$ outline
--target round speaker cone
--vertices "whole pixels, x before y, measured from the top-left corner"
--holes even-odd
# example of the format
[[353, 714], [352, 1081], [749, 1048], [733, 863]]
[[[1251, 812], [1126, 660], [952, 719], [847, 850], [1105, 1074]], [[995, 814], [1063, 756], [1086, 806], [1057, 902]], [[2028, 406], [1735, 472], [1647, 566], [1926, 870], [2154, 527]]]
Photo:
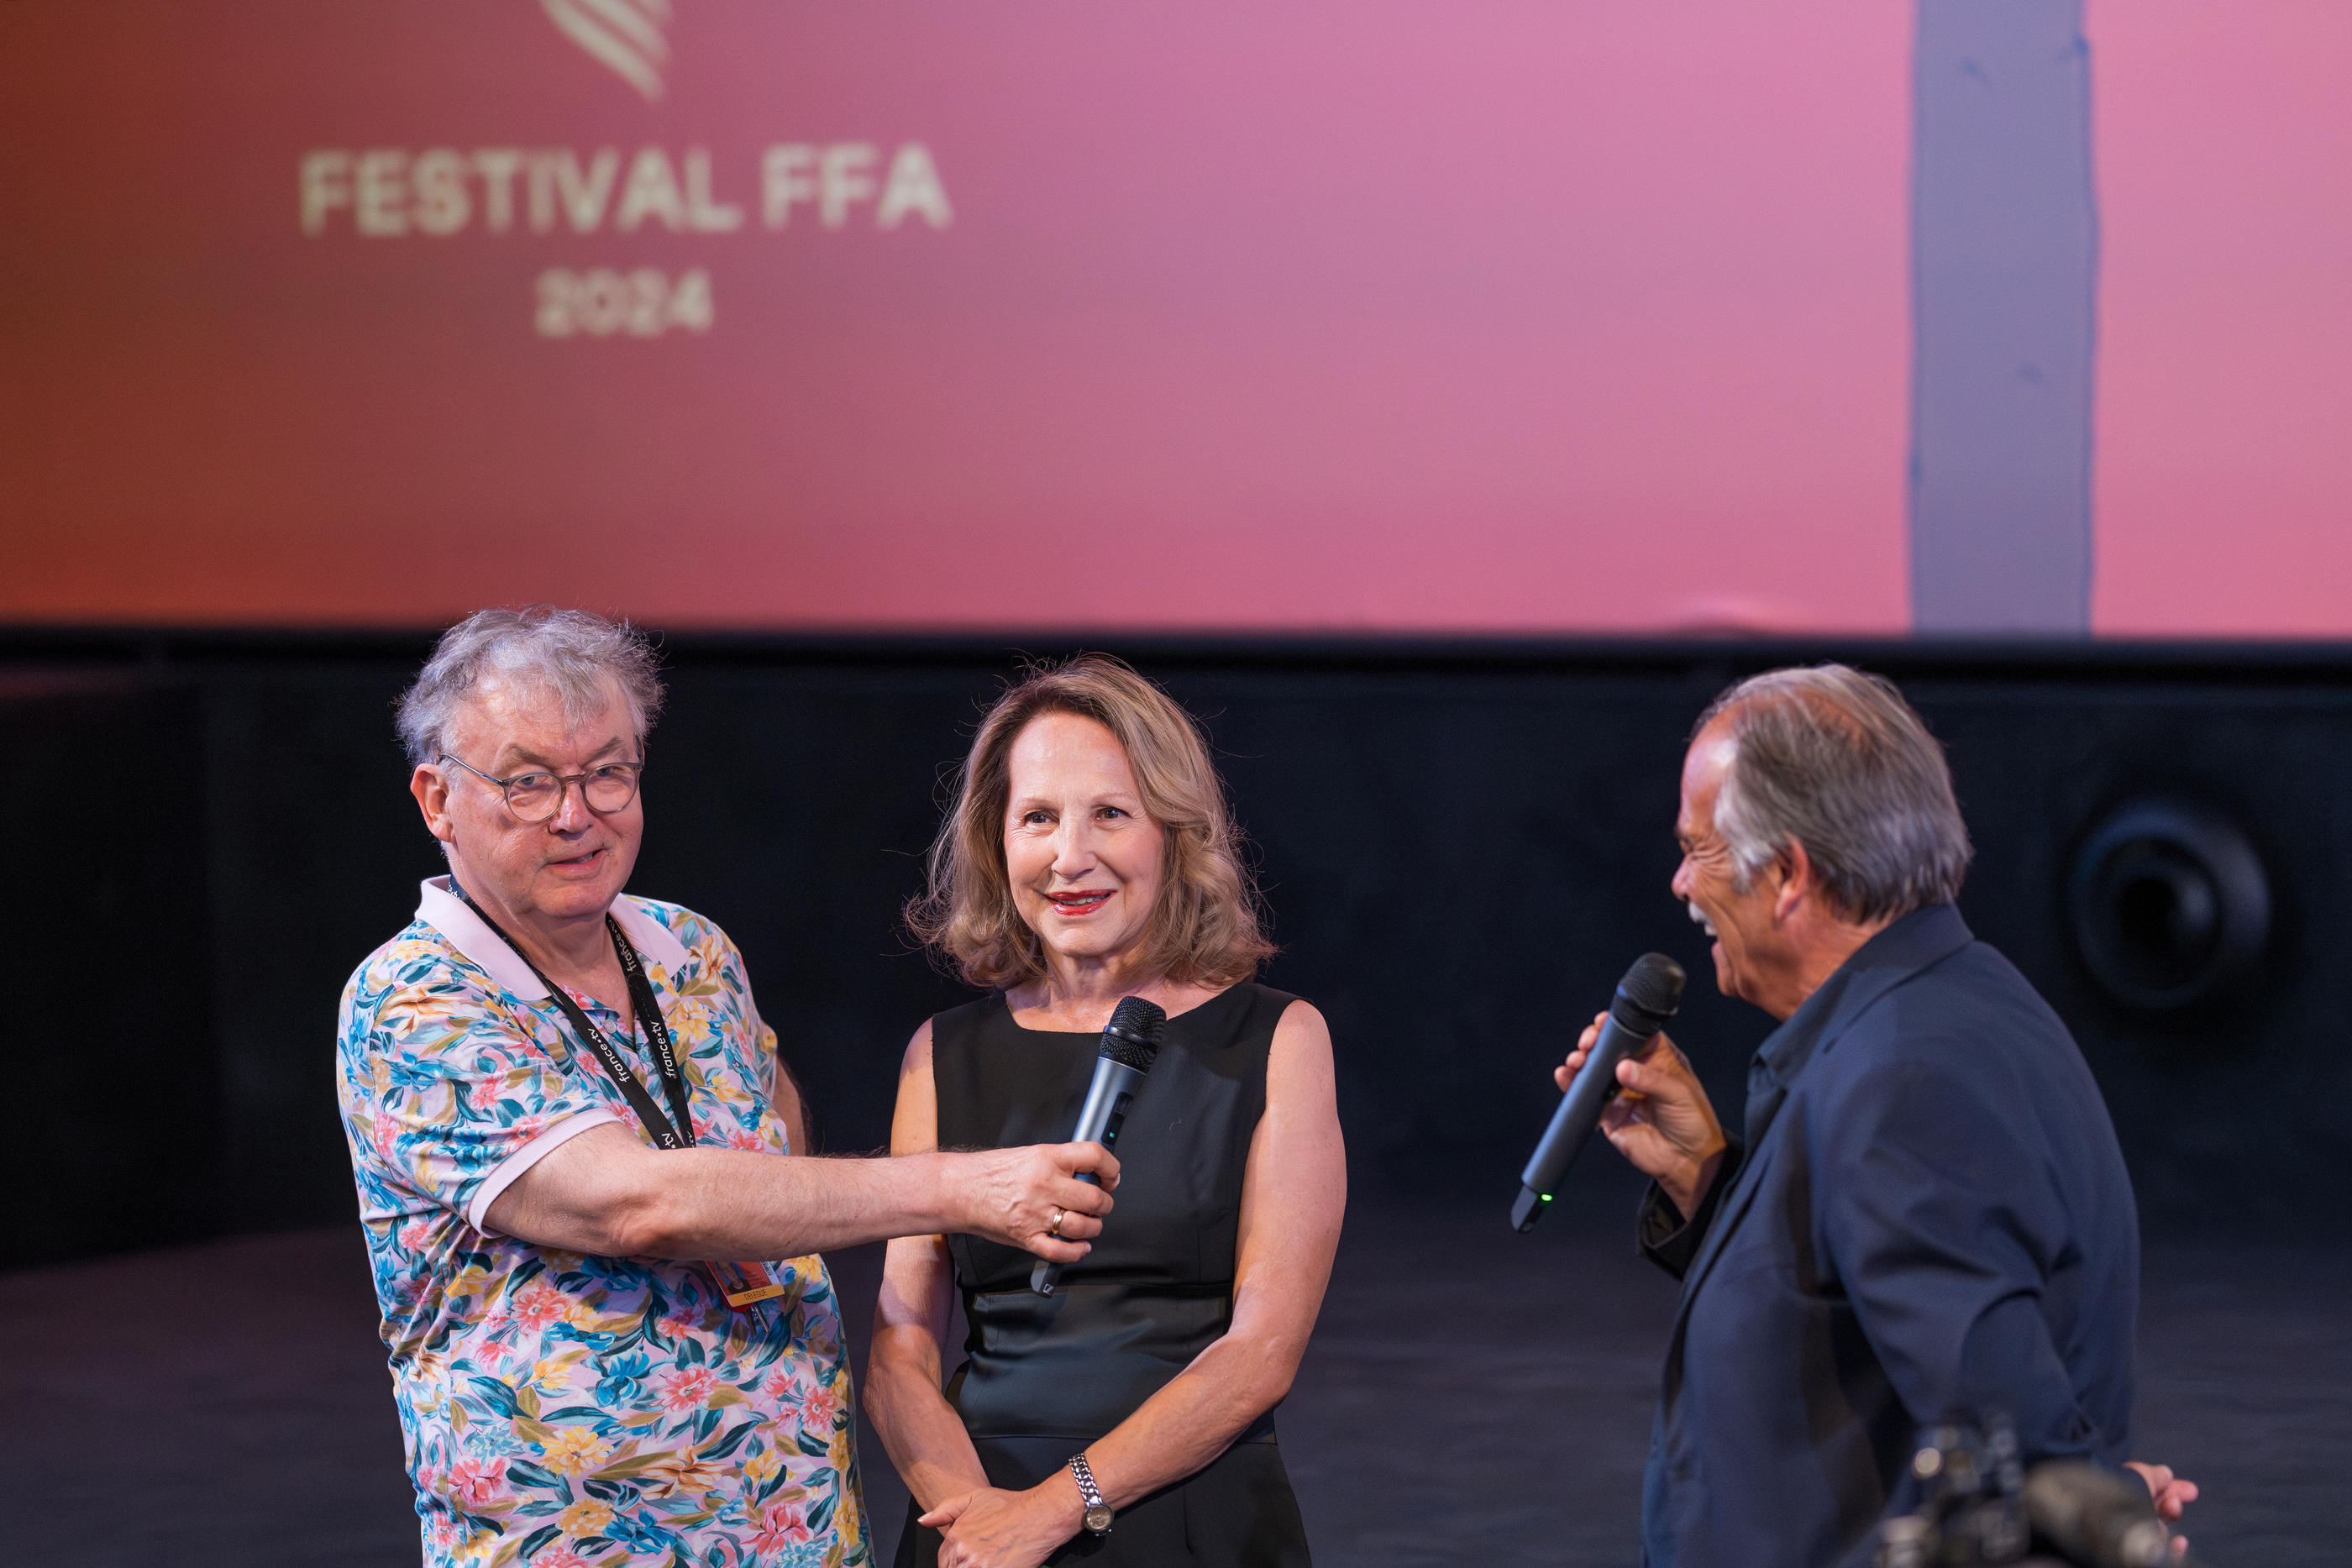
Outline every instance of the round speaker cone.
[[2235, 824], [2208, 808], [2184, 801], [2151, 798], [2128, 803], [2110, 812], [2088, 836], [2075, 856], [2069, 889], [2070, 918], [2078, 949], [2094, 979], [2114, 1001], [2138, 1010], [2165, 1011], [2185, 1008], [2222, 992], [2256, 967], [2269, 938], [2272, 908], [2267, 878], [2250, 843]]

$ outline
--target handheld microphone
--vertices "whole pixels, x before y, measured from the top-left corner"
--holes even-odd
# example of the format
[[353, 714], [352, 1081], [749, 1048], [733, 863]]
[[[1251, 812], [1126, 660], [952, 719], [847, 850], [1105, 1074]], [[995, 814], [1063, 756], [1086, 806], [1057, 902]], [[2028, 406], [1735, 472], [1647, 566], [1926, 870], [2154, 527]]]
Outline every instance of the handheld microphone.
[[1675, 1014], [1685, 978], [1682, 967], [1663, 954], [1650, 953], [1636, 960], [1618, 986], [1607, 1019], [1586, 1061], [1570, 1084], [1522, 1175], [1522, 1188], [1512, 1211], [1513, 1227], [1521, 1233], [1531, 1229], [1551, 1200], [1553, 1193], [1599, 1122], [1605, 1105], [1619, 1091], [1616, 1071], [1619, 1062], [1642, 1051]]
[[[1144, 998], [1129, 995], [1119, 1001], [1103, 1031], [1092, 1082], [1069, 1142], [1094, 1142], [1107, 1150], [1114, 1149], [1125, 1113], [1159, 1052], [1167, 1019], [1162, 1009]], [[1032, 1270], [1031, 1289], [1038, 1294], [1050, 1296], [1056, 1290], [1061, 1270], [1060, 1264], [1039, 1259]], [[1094, 1183], [1097, 1178], [1090, 1173], [1081, 1173], [1076, 1179]]]

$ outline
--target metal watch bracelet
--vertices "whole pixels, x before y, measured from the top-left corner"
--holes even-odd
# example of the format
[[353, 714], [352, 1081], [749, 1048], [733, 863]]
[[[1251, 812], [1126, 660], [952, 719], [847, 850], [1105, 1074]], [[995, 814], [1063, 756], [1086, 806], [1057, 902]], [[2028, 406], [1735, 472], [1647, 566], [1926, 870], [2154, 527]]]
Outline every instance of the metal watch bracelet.
[[1114, 1516], [1096, 1481], [1085, 1455], [1082, 1451], [1071, 1457], [1068, 1465], [1085, 1502], [1084, 1527], [1097, 1537], [1108, 1534]]

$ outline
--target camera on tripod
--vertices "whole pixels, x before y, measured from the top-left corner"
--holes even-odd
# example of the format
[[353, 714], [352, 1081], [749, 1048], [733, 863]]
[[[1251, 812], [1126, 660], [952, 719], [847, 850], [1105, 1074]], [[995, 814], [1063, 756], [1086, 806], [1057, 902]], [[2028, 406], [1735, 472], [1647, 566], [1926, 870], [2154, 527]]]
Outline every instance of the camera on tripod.
[[1922, 1428], [1910, 1469], [1922, 1498], [1914, 1512], [1886, 1520], [1881, 1527], [1877, 1568], [1972, 1568], [1976, 1565], [2024, 1563], [2076, 1568], [2194, 1568], [2172, 1555], [2171, 1537], [2145, 1486], [2133, 1478], [2080, 1461], [2054, 1460], [2024, 1469], [2011, 1422], [1998, 1411], [1976, 1417], [1958, 1416]]

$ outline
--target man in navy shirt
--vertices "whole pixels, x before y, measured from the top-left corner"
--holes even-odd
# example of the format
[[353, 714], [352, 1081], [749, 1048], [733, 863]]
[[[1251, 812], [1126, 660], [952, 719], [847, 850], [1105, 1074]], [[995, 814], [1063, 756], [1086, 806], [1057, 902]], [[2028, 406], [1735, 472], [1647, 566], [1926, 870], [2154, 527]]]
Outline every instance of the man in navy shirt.
[[[1889, 682], [1833, 665], [1759, 675], [1727, 691], [1702, 718], [1684, 765], [1675, 892], [1711, 936], [1718, 986], [1781, 1020], [1752, 1062], [1742, 1134], [1727, 1137], [1683, 1055], [1665, 1039], [1624, 1065], [1603, 1128], [1622, 1154], [1654, 1180], [1638, 1222], [1643, 1252], [1683, 1281], [1644, 1483], [1643, 1550], [1651, 1568], [1867, 1563], [1882, 1517], [1901, 1510], [1916, 1427], [1952, 1414], [2001, 1411], [2013, 1422], [2027, 1462], [2070, 1457], [2119, 1466], [2128, 1451], [2138, 1259], [2135, 1203], [2106, 1109], [2066, 1028], [2005, 958], [1973, 937], [1953, 904], [1971, 853], [1940, 748]], [[2144, 1467], [2161, 1510], [2174, 1518], [2196, 1489]], [[1563, 1089], [1595, 1037], [1590, 1030], [1559, 1074]]]

